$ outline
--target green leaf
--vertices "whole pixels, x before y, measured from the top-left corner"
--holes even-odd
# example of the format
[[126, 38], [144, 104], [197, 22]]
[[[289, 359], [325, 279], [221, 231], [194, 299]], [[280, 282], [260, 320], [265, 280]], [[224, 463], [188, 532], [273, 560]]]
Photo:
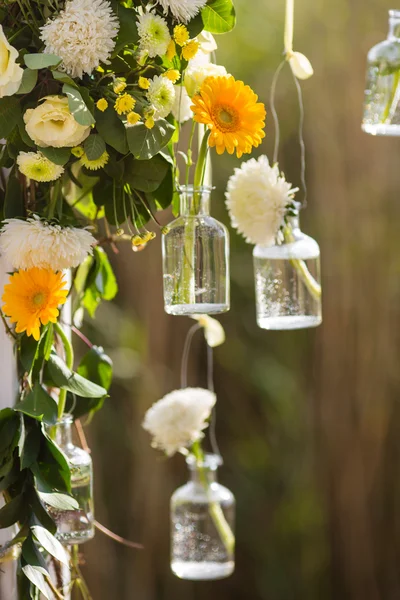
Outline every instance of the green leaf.
[[37, 568], [43, 575], [48, 575], [48, 573], [43, 555], [39, 551], [35, 542], [31, 532], [28, 528], [28, 534], [22, 546], [22, 556], [25, 562], [33, 567]]
[[58, 65], [62, 60], [61, 58], [53, 54], [36, 53], [32, 54], [25, 54], [24, 59], [26, 66], [30, 69], [36, 70]]
[[67, 459], [60, 449], [56, 446], [47, 433], [42, 424], [41, 448], [36, 462], [31, 466], [31, 470], [34, 474], [38, 491], [42, 492], [51, 493], [57, 491], [71, 493], [70, 468]]
[[119, 20], [119, 30], [116, 42], [116, 46], [113, 54], [117, 55], [119, 51], [127, 45], [133, 45], [137, 43], [138, 39], [138, 33], [136, 23], [136, 14], [134, 9], [121, 6], [118, 0], [111, 0], [112, 7]]
[[97, 130], [106, 143], [122, 154], [126, 154], [129, 150], [127, 140], [126, 131], [124, 125], [113, 108], [110, 106], [103, 112], [96, 109], [95, 111], [96, 125]]
[[18, 442], [17, 435], [19, 428], [19, 419], [17, 415], [14, 410], [10, 409], [5, 409], [1, 411], [0, 430], [0, 456], [4, 453], [8, 452], [8, 453], [12, 452]]
[[32, 526], [31, 530], [33, 534], [36, 539], [45, 550], [52, 556], [62, 563], [68, 566], [69, 562], [68, 557], [62, 545], [48, 530], [41, 526]]
[[63, 166], [67, 163], [71, 155], [71, 149], [69, 148], [39, 147], [38, 150], [47, 158], [52, 162], [58, 165]]
[[25, 517], [26, 511], [27, 506], [25, 500], [24, 495], [21, 493], [6, 504], [0, 509], [0, 530], [11, 526], [19, 521], [23, 521]]
[[148, 129], [142, 122], [126, 128], [129, 150], [137, 160], [147, 160], [153, 157], [163, 148], [167, 145], [175, 130], [174, 126], [164, 119], [158, 119], [152, 129]]
[[80, 375], [70, 370], [62, 359], [54, 353], [49, 358], [47, 366], [48, 373], [50, 376], [51, 380], [56, 387], [62, 388], [83, 397], [94, 398], [105, 396], [107, 394], [107, 390], [100, 386], [86, 379]]
[[195, 18], [191, 19], [187, 25], [186, 25], [190, 35], [191, 40], [201, 33], [204, 28], [204, 26], [201, 14], [198, 14]]
[[92, 134], [85, 140], [84, 145], [84, 149], [87, 156], [89, 160], [96, 160], [101, 157], [106, 150], [106, 146], [104, 141], [100, 135], [96, 134]]
[[102, 347], [93, 346], [83, 357], [78, 367], [77, 372], [81, 375], [108, 390], [112, 381], [113, 366], [111, 358], [105, 354]]
[[212, 0], [202, 9], [201, 14], [205, 30], [211, 33], [218, 34], [229, 32], [234, 28], [236, 21], [235, 11], [232, 0]]
[[65, 73], [63, 72], [58, 71], [54, 70], [56, 71], [52, 71], [53, 78], [58, 81], [69, 85], [78, 89], [78, 87], [75, 81]]
[[67, 95], [68, 98], [69, 108], [75, 119], [78, 123], [84, 126], [89, 126], [95, 123], [95, 119], [94, 118], [82, 97], [80, 89], [78, 89], [68, 84], [64, 84], [63, 89], [63, 93]]
[[75, 499], [70, 496], [56, 492], [53, 493], [39, 492], [39, 496], [42, 501], [47, 505], [58, 510], [75, 510], [79, 508], [79, 504]]
[[38, 567], [34, 567], [26, 563], [22, 568], [24, 574], [35, 587], [39, 589], [42, 595], [47, 599], [49, 599], [49, 595], [48, 590], [42, 570]]
[[106, 253], [102, 248], [97, 246], [94, 250], [94, 254], [97, 265], [97, 269], [95, 279], [95, 285], [102, 299], [109, 301], [115, 298], [118, 291], [118, 287], [116, 278]]
[[57, 420], [57, 403], [38, 382], [36, 383], [33, 389], [21, 402], [16, 405], [15, 410], [19, 411], [33, 418], [51, 425], [55, 424]]
[[99, 181], [99, 177], [87, 176], [79, 163], [74, 163], [71, 168], [71, 170], [74, 180], [70, 177], [65, 177], [63, 181], [63, 195], [69, 205], [90, 220], [100, 218], [105, 214], [94, 204], [92, 191], [94, 187]]
[[149, 193], [155, 191], [160, 185], [167, 173], [169, 167], [167, 161], [161, 156], [157, 155], [149, 160], [137, 160], [130, 158], [126, 168], [126, 179], [132, 188]]
[[28, 68], [24, 69], [22, 78], [20, 86], [16, 94], [27, 94], [31, 92], [35, 87], [37, 82], [38, 74], [37, 70], [32, 70]]
[[20, 103], [17, 97], [13, 96], [8, 97], [0, 98], [0, 139], [4, 139], [8, 137], [11, 132], [18, 123], [18, 122], [21, 117], [21, 110]]
[[15, 171], [12, 171], [8, 179], [6, 190], [4, 206], [4, 218], [10, 218], [23, 217], [25, 213], [24, 205], [23, 192], [20, 180], [17, 176]]
[[150, 197], [155, 201], [158, 209], [165, 209], [170, 206], [174, 198], [175, 193], [174, 187], [173, 170], [170, 168], [167, 173], [161, 184], [154, 193], [152, 193]]
[[31, 466], [36, 460], [39, 452], [40, 446], [41, 437], [39, 428], [37, 426], [33, 426], [26, 435], [21, 457], [21, 470], [30, 468]]

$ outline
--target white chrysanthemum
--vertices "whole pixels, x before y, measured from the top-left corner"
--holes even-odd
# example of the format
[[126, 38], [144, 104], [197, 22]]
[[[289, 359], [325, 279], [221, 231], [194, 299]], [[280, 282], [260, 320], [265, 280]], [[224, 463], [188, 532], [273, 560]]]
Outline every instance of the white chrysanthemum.
[[266, 156], [260, 156], [258, 160], [253, 158], [241, 165], [229, 179], [226, 195], [226, 203], [233, 226], [245, 237], [246, 241], [253, 244], [272, 245], [283, 221], [287, 205], [292, 201], [294, 194], [299, 188], [292, 188], [290, 183], [286, 182], [284, 175], [279, 172], [278, 165], [271, 167]]
[[56, 180], [63, 174], [64, 170], [62, 166], [57, 165], [45, 157], [42, 153], [28, 152], [20, 152], [17, 157], [16, 161], [20, 172], [30, 179], [40, 182], [48, 182]]
[[178, 122], [183, 123], [193, 118], [193, 113], [191, 109], [192, 102], [184, 86], [175, 85], [175, 100], [171, 112], [174, 117]]
[[119, 21], [114, 13], [108, 0], [71, 0], [66, 3], [65, 8], [54, 20], [49, 19], [41, 29], [41, 38], [45, 45], [45, 52], [55, 54], [62, 59], [63, 69], [73, 77], [82, 78], [84, 73], [91, 74], [101, 63], [108, 64], [110, 56], [115, 46], [114, 38], [118, 35]]
[[207, 427], [211, 412], [216, 400], [215, 394], [208, 390], [200, 388], [186, 388], [171, 392], [154, 404], [147, 412], [142, 425], [153, 437], [152, 446], [164, 450], [169, 457], [203, 437], [203, 430]]
[[191, 315], [192, 318], [198, 321], [199, 325], [204, 328], [204, 333], [207, 344], [211, 347], [216, 347], [224, 343], [226, 338], [224, 328], [218, 320], [207, 315]]
[[203, 8], [207, 2], [207, 0], [158, 0], [158, 3], [163, 7], [165, 15], [170, 10], [172, 14], [178, 21], [186, 23], [195, 17], [199, 12]]
[[227, 77], [231, 76], [227, 72], [224, 66], [207, 62], [201, 65], [189, 66], [185, 73], [184, 84], [189, 95], [191, 97], [198, 93], [206, 78], [211, 77]]
[[14, 269], [27, 269], [35, 267], [50, 269], [56, 271], [75, 267], [82, 263], [88, 254], [92, 254], [92, 247], [97, 242], [88, 230], [72, 227], [62, 227], [58, 225], [52, 225], [40, 220], [39, 216], [35, 215], [27, 220], [15, 219], [8, 219], [4, 221], [4, 225], [0, 233], [0, 251]]
[[175, 102], [175, 89], [173, 83], [165, 77], [161, 76], [155, 76], [151, 81], [147, 93], [147, 97], [149, 101], [155, 109], [154, 118], [164, 118], [170, 114]]
[[147, 55], [150, 57], [161, 56], [165, 55], [171, 38], [166, 20], [158, 15], [157, 15], [150, 11], [139, 14], [137, 24], [139, 36], [139, 47], [142, 56]]

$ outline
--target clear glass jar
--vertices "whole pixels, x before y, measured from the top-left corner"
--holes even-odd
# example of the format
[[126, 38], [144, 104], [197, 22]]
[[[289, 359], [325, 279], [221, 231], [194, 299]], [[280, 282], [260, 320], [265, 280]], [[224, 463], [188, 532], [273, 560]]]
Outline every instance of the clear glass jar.
[[56, 537], [63, 543], [68, 545], [81, 544], [93, 538], [95, 533], [94, 518], [93, 485], [93, 472], [91, 456], [85, 451], [72, 443], [72, 429], [73, 419], [71, 415], [65, 414], [59, 422], [53, 427], [48, 428], [49, 433], [69, 461], [71, 472], [71, 481], [72, 495], [79, 504], [79, 509], [63, 511], [51, 507], [47, 507], [49, 513], [56, 523], [57, 527]]
[[167, 227], [167, 231], [162, 237], [164, 302], [166, 312], [173, 315], [216, 314], [228, 311], [230, 307], [229, 256], [229, 233], [225, 226], [210, 216], [209, 212], [211, 187], [202, 187], [197, 190], [190, 186], [180, 187], [180, 216]]
[[171, 499], [171, 568], [174, 574], [182, 579], [195, 580], [212, 580], [226, 578], [234, 572], [234, 541], [235, 500], [232, 493], [228, 489], [217, 482], [217, 469], [221, 462], [220, 457], [211, 454], [206, 456], [203, 463], [199, 465], [192, 454], [187, 459], [191, 477], [189, 482], [176, 490]]
[[376, 45], [369, 51], [367, 61], [367, 79], [364, 104], [364, 115], [362, 125], [362, 129], [367, 133], [374, 135], [400, 136], [400, 10], [389, 10], [389, 31], [387, 39]]
[[279, 232], [275, 245], [269, 247], [258, 245], [253, 249], [253, 257], [255, 278], [257, 322], [260, 328], [270, 330], [288, 330], [314, 327], [320, 325], [322, 320], [320, 272], [320, 250], [316, 241], [310, 237], [302, 233], [299, 226], [299, 219], [298, 215], [290, 217], [283, 233]]

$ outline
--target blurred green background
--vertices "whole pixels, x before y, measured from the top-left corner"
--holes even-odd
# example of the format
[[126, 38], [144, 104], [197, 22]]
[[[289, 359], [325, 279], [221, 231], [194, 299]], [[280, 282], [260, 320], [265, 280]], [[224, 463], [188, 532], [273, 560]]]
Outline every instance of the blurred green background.
[[[113, 357], [116, 375], [110, 399], [87, 430], [95, 464], [97, 520], [123, 536], [144, 543], [145, 549], [137, 552], [116, 544], [100, 533], [85, 547], [86, 573], [95, 600], [146, 600], [398, 600], [400, 596], [400, 327], [399, 140], [368, 137], [360, 131], [366, 55], [369, 48], [386, 37], [388, 0], [296, 0], [294, 48], [310, 57], [316, 74], [302, 85], [306, 112], [305, 128], [309, 206], [302, 216], [302, 229], [317, 239], [321, 246], [324, 295], [324, 323], [318, 330], [292, 332], [265, 332], [256, 327], [251, 249], [231, 230], [232, 310], [221, 318], [229, 341], [215, 352], [215, 383], [218, 396], [218, 438], [225, 461], [219, 478], [237, 497], [237, 568], [232, 578], [211, 584], [178, 581], [169, 571], [169, 499], [174, 489], [186, 481], [186, 467], [182, 456], [167, 460], [150, 447], [149, 435], [140, 428], [145, 411], [155, 401], [179, 385], [179, 362], [190, 319], [167, 316], [163, 311], [160, 236], [141, 254], [125, 249], [114, 261], [121, 286], [116, 304], [102, 307], [95, 324], [87, 324], [87, 334]], [[232, 34], [218, 37], [218, 60], [234, 75], [251, 85], [267, 104], [273, 73], [282, 58], [284, 2], [236, 0], [238, 26]], [[291, 71], [286, 68], [278, 84], [277, 105], [282, 131], [280, 165], [293, 185], [299, 185], [298, 106]], [[241, 161], [228, 155], [214, 160], [213, 215], [228, 224], [223, 195], [228, 177]], [[198, 333], [190, 360], [190, 384], [205, 385], [205, 344]], [[274, 132], [269, 112], [266, 142], [254, 153], [272, 155]], [[161, 221], [170, 222], [171, 214], [164, 214]]]

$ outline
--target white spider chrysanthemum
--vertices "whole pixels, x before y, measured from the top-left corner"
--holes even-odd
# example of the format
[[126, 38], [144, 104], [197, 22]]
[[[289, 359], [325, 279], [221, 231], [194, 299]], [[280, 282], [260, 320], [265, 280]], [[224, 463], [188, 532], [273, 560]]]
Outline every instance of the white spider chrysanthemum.
[[155, 109], [154, 118], [163, 118], [169, 115], [174, 105], [175, 99], [175, 89], [173, 83], [165, 77], [161, 76], [155, 76], [151, 81], [147, 93], [147, 97], [149, 101]]
[[267, 157], [263, 155], [257, 160], [253, 158], [242, 164], [240, 168], [237, 168], [229, 180], [226, 195], [226, 203], [230, 216], [232, 225], [245, 237], [246, 241], [253, 244], [272, 245], [283, 221], [287, 205], [292, 202], [294, 194], [299, 188], [292, 188], [290, 183], [286, 182], [284, 175], [279, 172], [278, 165], [270, 166]]
[[139, 47], [142, 56], [147, 55], [152, 58], [153, 57], [165, 55], [171, 38], [166, 20], [158, 15], [157, 15], [150, 11], [139, 14], [137, 24], [139, 36]]
[[181, 85], [175, 85], [175, 98], [173, 106], [171, 111], [173, 116], [179, 123], [183, 123], [193, 118], [193, 113], [191, 109], [192, 101], [189, 96], [187, 92], [185, 87]]
[[169, 457], [203, 437], [203, 431], [208, 425], [208, 420], [216, 401], [215, 393], [202, 388], [186, 388], [173, 391], [154, 404], [147, 412], [142, 425], [153, 437], [152, 446], [164, 450]]
[[20, 152], [17, 157], [16, 161], [20, 172], [28, 178], [38, 182], [50, 182], [58, 179], [64, 173], [64, 168], [52, 162], [39, 152]]
[[166, 15], [169, 9], [172, 14], [178, 21], [186, 23], [195, 17], [199, 12], [203, 8], [207, 2], [207, 0], [158, 0], [158, 2], [163, 8]]
[[108, 64], [110, 56], [115, 46], [114, 38], [118, 35], [119, 21], [114, 13], [108, 0], [69, 0], [65, 7], [55, 19], [49, 19], [41, 29], [41, 38], [45, 45], [45, 52], [54, 54], [62, 58], [62, 67], [70, 76], [82, 78], [84, 73], [91, 74], [101, 63]]
[[35, 215], [25, 220], [17, 219], [8, 219], [4, 221], [4, 225], [0, 233], [0, 252], [12, 266], [15, 269], [29, 269], [35, 267], [49, 269], [56, 271], [75, 267], [82, 263], [88, 254], [92, 254], [92, 247], [97, 241], [88, 230], [72, 227], [62, 227], [58, 225], [52, 225], [40, 220], [39, 216]]

